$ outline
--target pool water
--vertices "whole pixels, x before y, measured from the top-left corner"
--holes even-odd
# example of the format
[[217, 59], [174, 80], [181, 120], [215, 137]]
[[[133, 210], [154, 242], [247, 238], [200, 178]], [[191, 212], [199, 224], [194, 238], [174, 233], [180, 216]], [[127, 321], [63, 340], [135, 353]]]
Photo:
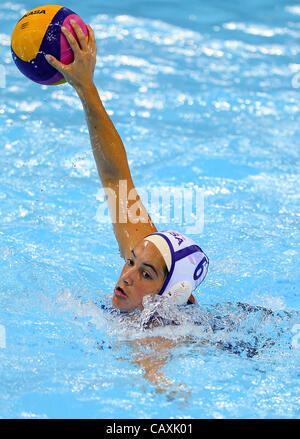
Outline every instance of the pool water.
[[[40, 4], [34, 1], [2, 2], [0, 6], [1, 39], [0, 126], [0, 418], [295, 418], [300, 416], [299, 182], [300, 3], [285, 0], [201, 1], [166, 0], [159, 2], [87, 0], [63, 4], [76, 12], [93, 27], [99, 45], [95, 79], [104, 103], [124, 142], [135, 185], [149, 190], [154, 187], [177, 188], [201, 188], [204, 195], [204, 228], [192, 236], [210, 257], [208, 277], [195, 294], [200, 305], [171, 310], [162, 303], [146, 303], [144, 313], [120, 314], [110, 309], [112, 291], [123, 265], [110, 223], [97, 220], [100, 183], [90, 148], [89, 137], [80, 101], [70, 85], [51, 87], [34, 84], [19, 73], [10, 55], [10, 37], [15, 24], [24, 13]], [[155, 306], [179, 324], [145, 329], [145, 323]], [[173, 224], [161, 218], [157, 224], [158, 229], [175, 228], [183, 233], [187, 232], [187, 224]]]

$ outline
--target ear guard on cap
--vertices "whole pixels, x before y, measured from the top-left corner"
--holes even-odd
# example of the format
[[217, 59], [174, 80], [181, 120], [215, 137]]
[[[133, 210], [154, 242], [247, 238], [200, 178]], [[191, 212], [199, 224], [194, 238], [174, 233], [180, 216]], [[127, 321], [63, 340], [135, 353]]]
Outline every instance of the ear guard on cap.
[[185, 305], [187, 302], [192, 292], [192, 286], [190, 282], [186, 281], [182, 281], [177, 283], [171, 287], [168, 291], [164, 293], [164, 296], [167, 296], [171, 301], [173, 303], [177, 305]]
[[158, 295], [168, 296], [174, 304], [181, 305], [186, 304], [191, 294], [200, 284], [204, 279], [208, 271], [209, 259], [200, 247], [190, 238], [184, 235], [174, 231], [166, 231], [162, 232], [157, 232], [147, 236], [144, 239], [152, 242], [158, 249], [164, 258], [169, 273]]

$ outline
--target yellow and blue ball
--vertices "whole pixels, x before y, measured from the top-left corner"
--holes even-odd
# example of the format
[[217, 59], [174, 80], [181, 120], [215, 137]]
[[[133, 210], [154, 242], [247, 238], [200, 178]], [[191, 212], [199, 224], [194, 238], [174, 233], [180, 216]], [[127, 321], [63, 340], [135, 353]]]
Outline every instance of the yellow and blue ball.
[[76, 36], [69, 21], [73, 19], [79, 24], [83, 31], [87, 39], [88, 37], [88, 30], [82, 19], [75, 13], [66, 7], [55, 5], [47, 5], [35, 8], [25, 14], [19, 21], [15, 27], [12, 35], [11, 44], [12, 57], [19, 70], [27, 77], [33, 81], [40, 84], [51, 85], [57, 85], [65, 82], [63, 75], [50, 65], [45, 58], [46, 53], [52, 55], [64, 64], [70, 64], [74, 58], [73, 52], [67, 40], [61, 31], [62, 26], [67, 27], [76, 39]]

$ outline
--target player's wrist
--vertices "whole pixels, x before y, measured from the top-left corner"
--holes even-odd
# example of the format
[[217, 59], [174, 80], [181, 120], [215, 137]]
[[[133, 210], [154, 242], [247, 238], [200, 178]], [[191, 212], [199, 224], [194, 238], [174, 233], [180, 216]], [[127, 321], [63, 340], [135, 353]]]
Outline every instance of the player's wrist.
[[90, 96], [92, 97], [96, 95], [97, 93], [97, 89], [92, 79], [91, 81], [86, 81], [74, 87], [78, 94], [81, 99], [85, 99]]

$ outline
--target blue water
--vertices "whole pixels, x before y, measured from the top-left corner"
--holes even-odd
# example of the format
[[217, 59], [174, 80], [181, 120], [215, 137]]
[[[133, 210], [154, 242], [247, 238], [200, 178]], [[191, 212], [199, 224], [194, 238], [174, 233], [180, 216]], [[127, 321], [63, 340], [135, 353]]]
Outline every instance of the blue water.
[[[40, 2], [2, 2], [0, 6], [0, 62], [1, 66], [0, 115], [0, 418], [295, 418], [300, 416], [300, 377], [299, 221], [299, 168], [300, 4], [291, 0], [196, 1], [168, 0], [157, 2], [87, 0], [64, 3], [94, 27], [98, 45], [98, 59], [94, 78], [105, 105], [124, 142], [136, 186], [150, 189], [154, 186], [202, 188], [204, 195], [204, 230], [193, 236], [210, 257], [209, 275], [196, 294], [200, 308], [191, 307], [176, 314], [180, 325], [143, 330], [144, 313], [127, 316], [108, 311], [113, 288], [123, 264], [110, 224], [97, 221], [100, 183], [90, 149], [89, 138], [80, 101], [69, 84], [53, 88], [32, 83], [17, 71], [10, 54], [10, 37], [17, 20]], [[177, 224], [176, 228], [185, 234], [186, 224]], [[174, 225], [159, 223], [157, 228], [166, 229]]]

